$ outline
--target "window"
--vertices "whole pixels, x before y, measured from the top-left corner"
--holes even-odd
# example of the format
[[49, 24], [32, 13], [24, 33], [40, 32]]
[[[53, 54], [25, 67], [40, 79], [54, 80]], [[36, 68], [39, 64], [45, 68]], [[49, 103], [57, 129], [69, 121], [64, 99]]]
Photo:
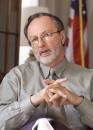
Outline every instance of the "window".
[[21, 17], [22, 15], [21, 22], [21, 32], [20, 36], [22, 36], [19, 38], [23, 40], [20, 40], [20, 44], [19, 55], [19, 65], [24, 63], [29, 55], [29, 50], [30, 52], [31, 48], [28, 44], [29, 43], [25, 43], [27, 42], [24, 37], [23, 28], [24, 28], [25, 20], [27, 16], [26, 12], [27, 14], [27, 11], [29, 16], [29, 9], [31, 12], [30, 6], [31, 8], [37, 6], [38, 6], [39, 2], [38, 0], [22, 0], [22, 7], [21, 5], [22, 11], [21, 10], [22, 14]]
[[22, 0], [22, 8], [34, 6], [38, 6], [38, 0]]

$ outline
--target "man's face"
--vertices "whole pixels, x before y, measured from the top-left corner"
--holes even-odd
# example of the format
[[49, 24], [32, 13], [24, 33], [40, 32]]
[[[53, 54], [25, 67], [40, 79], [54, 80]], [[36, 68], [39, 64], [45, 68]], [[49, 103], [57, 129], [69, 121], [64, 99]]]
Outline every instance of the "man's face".
[[56, 26], [53, 20], [47, 16], [42, 16], [42, 17], [34, 19], [30, 24], [28, 27], [28, 32], [27, 30], [28, 35], [28, 39], [30, 40], [33, 52], [38, 61], [48, 66], [52, 67], [54, 66], [64, 59], [64, 54], [63, 45], [65, 40], [65, 36], [63, 31], [57, 32], [59, 31]]

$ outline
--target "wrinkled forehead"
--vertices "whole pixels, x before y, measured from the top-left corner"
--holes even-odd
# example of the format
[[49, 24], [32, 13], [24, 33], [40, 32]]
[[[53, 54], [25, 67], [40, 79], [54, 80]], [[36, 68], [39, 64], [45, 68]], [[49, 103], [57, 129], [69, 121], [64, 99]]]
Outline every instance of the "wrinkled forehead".
[[52, 17], [46, 16], [41, 16], [34, 18], [31, 22], [30, 24], [34, 22], [44, 21], [45, 22], [50, 22], [52, 24], [56, 23], [55, 22], [55, 21]]
[[53, 19], [48, 16], [42, 16], [37, 18], [36, 18], [33, 20], [32, 21], [29, 25], [28, 28], [28, 33], [30, 30], [30, 34], [31, 32], [40, 31], [38, 30], [42, 31], [47, 30], [51, 30], [57, 28], [57, 27]]

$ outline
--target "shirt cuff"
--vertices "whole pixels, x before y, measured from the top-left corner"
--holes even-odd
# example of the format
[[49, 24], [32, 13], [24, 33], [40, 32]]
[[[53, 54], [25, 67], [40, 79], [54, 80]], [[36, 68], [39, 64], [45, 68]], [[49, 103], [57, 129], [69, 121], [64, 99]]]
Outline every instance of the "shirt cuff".
[[30, 96], [27, 97], [23, 100], [20, 102], [20, 107], [22, 112], [24, 112], [28, 114], [31, 113], [29, 114], [33, 113], [32, 114], [35, 112], [36, 108], [31, 104], [30, 100]]
[[82, 103], [79, 105], [74, 107], [83, 115], [85, 115], [85, 114], [87, 111], [88, 110], [91, 108], [91, 101], [84, 97], [84, 99]]

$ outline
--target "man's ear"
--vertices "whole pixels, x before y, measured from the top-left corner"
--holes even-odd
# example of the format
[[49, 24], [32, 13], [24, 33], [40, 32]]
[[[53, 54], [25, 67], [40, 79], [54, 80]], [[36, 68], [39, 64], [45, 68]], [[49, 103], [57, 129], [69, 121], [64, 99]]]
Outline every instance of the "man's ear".
[[66, 36], [64, 31], [62, 31], [60, 32], [61, 36], [62, 45], [64, 46], [66, 42]]

